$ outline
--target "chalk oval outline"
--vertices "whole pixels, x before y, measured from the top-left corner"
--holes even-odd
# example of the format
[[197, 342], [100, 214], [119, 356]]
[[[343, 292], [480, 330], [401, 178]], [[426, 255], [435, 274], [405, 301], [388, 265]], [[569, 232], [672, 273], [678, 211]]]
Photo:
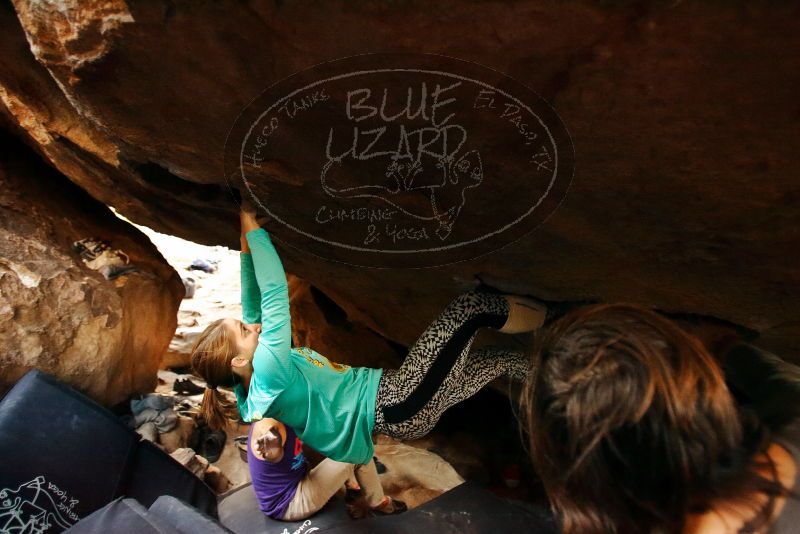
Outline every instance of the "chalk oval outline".
[[[571, 185], [574, 174], [574, 145], [565, 124], [553, 106], [531, 88], [505, 73], [479, 63], [439, 54], [392, 52], [359, 54], [322, 62], [297, 72], [272, 84], [249, 102], [237, 117], [226, 139], [226, 149], [239, 121], [258, 102], [282, 84], [291, 83], [291, 79], [324, 67], [330, 67], [348, 60], [397, 56], [406, 61], [410, 56], [428, 59], [440, 58], [457, 63], [467, 64], [497, 74], [535, 97], [537, 104], [545, 106], [546, 110], [558, 121], [566, 147], [560, 147], [550, 128], [530, 106], [509, 92], [482, 81], [469, 77], [445, 71], [420, 68], [386, 68], [358, 70], [327, 77], [307, 84], [278, 99], [251, 122], [242, 142], [238, 144], [237, 174], [253, 199], [273, 219], [294, 232], [317, 242], [343, 249], [362, 253], [406, 255], [424, 253], [439, 253], [472, 245], [503, 233], [529, 217], [549, 198], [554, 187], [559, 180], [565, 182], [562, 193], [551, 210], [525, 232], [508, 242], [467, 257], [431, 266], [438, 266], [474, 259], [503, 248], [527, 235], [552, 216], [564, 200]], [[253, 191], [245, 174], [243, 160], [244, 149], [254, 130], [269, 112], [298, 93], [328, 82], [365, 75], [378, 74], [382, 72], [402, 72], [437, 75], [466, 82], [495, 91], [517, 104], [533, 117], [547, 134], [550, 145], [554, 150], [554, 167], [547, 188], [534, 205], [514, 220], [495, 230], [474, 238], [446, 245], [419, 249], [380, 249], [363, 247], [323, 238], [306, 231], [284, 220], [268, 209]], [[568, 167], [569, 175], [560, 177], [558, 173], [561, 160], [559, 154], [573, 159]], [[313, 253], [337, 261], [347, 262], [321, 254]], [[226, 171], [225, 177], [230, 186], [229, 175]]]

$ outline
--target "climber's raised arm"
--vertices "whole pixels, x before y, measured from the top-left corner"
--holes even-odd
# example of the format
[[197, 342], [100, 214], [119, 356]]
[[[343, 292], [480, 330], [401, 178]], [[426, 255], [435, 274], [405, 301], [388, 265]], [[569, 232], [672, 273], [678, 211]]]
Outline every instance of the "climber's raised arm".
[[[291, 375], [289, 356], [291, 345], [291, 324], [288, 293], [288, 284], [282, 263], [267, 231], [258, 225], [255, 210], [249, 210], [245, 202], [240, 216], [243, 238], [243, 251], [245, 244], [250, 254], [243, 252], [242, 257], [250, 255], [250, 265], [243, 260], [242, 280], [243, 314], [247, 322], [261, 322], [261, 330], [256, 351], [252, 362], [255, 379], [269, 375], [276, 381], [289, 380]], [[258, 289], [258, 309], [260, 313], [256, 312], [255, 300], [253, 290], [256, 285]], [[249, 289], [245, 299], [245, 283]]]
[[240, 236], [241, 251], [240, 256], [240, 266], [242, 321], [247, 324], [261, 324], [261, 294], [256, 277], [252, 255], [246, 237], [247, 232], [259, 227], [255, 219], [254, 210], [250, 210], [248, 205], [243, 204], [240, 214], [241, 231]]

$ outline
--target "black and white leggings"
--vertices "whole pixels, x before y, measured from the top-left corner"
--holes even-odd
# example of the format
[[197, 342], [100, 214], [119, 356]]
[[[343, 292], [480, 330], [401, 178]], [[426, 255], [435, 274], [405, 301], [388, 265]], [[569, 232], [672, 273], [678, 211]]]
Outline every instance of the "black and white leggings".
[[521, 352], [495, 348], [483, 348], [470, 352], [470, 347], [480, 327], [502, 328], [508, 318], [509, 303], [502, 295], [475, 291], [469, 291], [458, 296], [448, 305], [413, 345], [400, 368], [396, 370], [384, 370], [377, 391], [374, 431], [399, 439], [415, 439], [425, 435], [431, 431], [445, 410], [457, 403], [469, 398], [494, 379], [504, 374], [523, 381], [528, 371], [529, 359]]

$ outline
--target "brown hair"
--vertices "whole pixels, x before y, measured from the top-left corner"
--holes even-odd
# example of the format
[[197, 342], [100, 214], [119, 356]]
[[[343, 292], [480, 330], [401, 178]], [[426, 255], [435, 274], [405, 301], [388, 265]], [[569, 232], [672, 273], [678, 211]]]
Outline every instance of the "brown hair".
[[190, 358], [193, 371], [199, 376], [206, 380], [208, 386], [204, 393], [201, 406], [201, 416], [212, 429], [224, 428], [228, 419], [236, 420], [237, 416], [235, 404], [229, 400], [226, 396], [217, 390], [218, 387], [233, 387], [238, 379], [231, 369], [231, 361], [237, 354], [237, 348], [234, 341], [223, 323], [224, 319], [219, 319], [212, 322], [199, 336], [192, 349]]
[[533, 367], [521, 397], [532, 460], [566, 534], [647, 533], [680, 533], [689, 514], [708, 511], [714, 503], [736, 502], [755, 507], [755, 496], [762, 491], [771, 497], [755, 520], [756, 526], [764, 525], [772, 515], [775, 495], [787, 493], [780, 484], [755, 474], [754, 467], [768, 465], [776, 472], [771, 461], [756, 464], [753, 456], [769, 446], [769, 435], [757, 419], [738, 409], [726, 385], [722, 370], [702, 343], [670, 320], [640, 306], [623, 304], [600, 304], [580, 308], [559, 319], [536, 339]]

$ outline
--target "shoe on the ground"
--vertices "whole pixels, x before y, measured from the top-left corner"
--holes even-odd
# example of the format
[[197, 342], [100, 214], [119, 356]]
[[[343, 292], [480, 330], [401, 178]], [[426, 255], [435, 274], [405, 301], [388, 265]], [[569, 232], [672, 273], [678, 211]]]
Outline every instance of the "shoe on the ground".
[[372, 513], [376, 515], [395, 515], [407, 511], [407, 505], [402, 501], [396, 500], [386, 495], [384, 503], [383, 503], [377, 507], [371, 508]]
[[216, 272], [217, 268], [213, 261], [201, 258], [195, 258], [191, 263], [187, 269], [193, 270], [197, 270], [212, 274]]
[[186, 395], [196, 395], [204, 392], [204, 388], [195, 383], [188, 378], [180, 379], [176, 379], [173, 385], [173, 390], [178, 393]]
[[209, 463], [214, 463], [219, 459], [225, 446], [227, 435], [223, 430], [212, 430], [205, 426], [200, 432], [199, 449], [197, 453], [207, 459]]

